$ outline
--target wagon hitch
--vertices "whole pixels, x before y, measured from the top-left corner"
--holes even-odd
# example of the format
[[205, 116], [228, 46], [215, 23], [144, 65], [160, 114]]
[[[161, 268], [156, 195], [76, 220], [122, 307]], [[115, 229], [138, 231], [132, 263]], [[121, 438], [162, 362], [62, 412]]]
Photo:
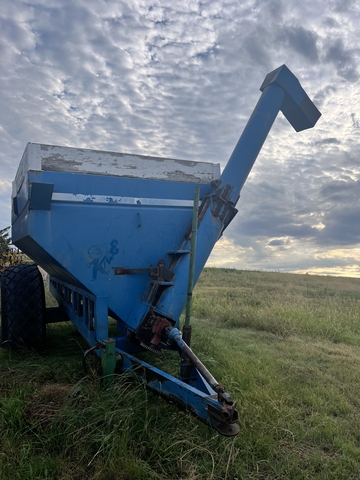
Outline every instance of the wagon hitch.
[[236, 409], [236, 402], [234, 402], [223, 386], [219, 384], [213, 376], [185, 342], [180, 331], [176, 328], [171, 328], [168, 332], [168, 339], [169, 343], [175, 343], [184, 355], [188, 358], [191, 363], [208, 384], [214, 392], [213, 397], [217, 398], [217, 402], [208, 404], [207, 409], [208, 417], [211, 424], [220, 434], [227, 436], [234, 436], [239, 433], [238, 418], [238, 413]]
[[[168, 347], [177, 349], [181, 355], [180, 368], [180, 379], [169, 376], [155, 367], [135, 358], [124, 352], [119, 352], [124, 360], [129, 357], [132, 370], [140, 380], [144, 381], [148, 387], [158, 392], [164, 397], [184, 408], [225, 436], [235, 436], [239, 433], [238, 418], [236, 403], [226, 391], [217, 381], [184, 340], [180, 331], [171, 323], [170, 319], [164, 317], [151, 309], [148, 317], [138, 330], [135, 337], [140, 346], [156, 353], [162, 352], [162, 348]], [[140, 365], [144, 370], [145, 374], [139, 374], [140, 370], [136, 369]], [[121, 367], [125, 370], [129, 367], [125, 364]]]
[[238, 417], [238, 413], [236, 409], [236, 402], [233, 401], [228, 393], [224, 389], [220, 392], [218, 392], [218, 401], [221, 405], [221, 408], [216, 408], [212, 405], [208, 405], [208, 414], [210, 422], [213, 428], [223, 435], [228, 436], [236, 436], [239, 432]]

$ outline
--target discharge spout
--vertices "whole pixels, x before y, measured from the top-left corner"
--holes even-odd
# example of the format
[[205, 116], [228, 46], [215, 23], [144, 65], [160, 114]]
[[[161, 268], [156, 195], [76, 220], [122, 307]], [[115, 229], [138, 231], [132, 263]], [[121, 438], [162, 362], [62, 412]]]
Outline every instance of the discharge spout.
[[297, 79], [287, 67], [283, 65], [267, 75], [260, 89], [262, 94], [237, 144], [220, 178], [221, 183], [217, 190], [222, 198], [234, 206], [239, 198], [240, 192], [249, 174], [279, 111], [281, 111], [297, 132], [313, 127], [321, 115], [302, 87]]

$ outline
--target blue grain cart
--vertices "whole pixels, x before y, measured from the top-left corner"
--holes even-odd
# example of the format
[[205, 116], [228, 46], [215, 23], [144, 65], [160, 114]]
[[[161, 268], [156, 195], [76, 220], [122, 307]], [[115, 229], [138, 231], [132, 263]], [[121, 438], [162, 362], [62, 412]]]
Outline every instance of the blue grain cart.
[[[236, 206], [241, 190], [271, 127], [280, 109], [296, 131], [312, 128], [321, 115], [288, 68], [283, 66], [267, 75], [260, 89], [262, 94], [254, 111], [223, 172], [217, 164], [185, 161], [29, 143], [26, 148], [13, 183], [12, 202], [12, 242], [49, 274], [51, 291], [66, 314], [99, 357], [112, 357], [107, 348], [113, 344], [119, 370], [133, 373], [150, 388], [188, 410], [224, 435], [233, 436], [239, 432], [236, 404], [223, 386], [219, 384], [190, 348], [190, 329], [186, 330], [185, 342], [180, 330], [179, 319], [189, 296], [189, 270], [195, 284], [215, 244], [237, 212]], [[43, 341], [48, 314], [45, 309], [42, 279], [35, 265], [22, 265], [6, 270], [2, 278], [2, 342], [38, 345]], [[180, 378], [176, 378], [141, 360], [137, 354], [149, 349], [156, 355], [166, 349], [178, 350], [181, 358]], [[190, 269], [191, 239], [197, 233], [197, 254]], [[118, 336], [109, 338], [108, 317], [116, 320]], [[193, 222], [195, 190], [200, 198], [199, 208], [195, 210], [195, 231]]]

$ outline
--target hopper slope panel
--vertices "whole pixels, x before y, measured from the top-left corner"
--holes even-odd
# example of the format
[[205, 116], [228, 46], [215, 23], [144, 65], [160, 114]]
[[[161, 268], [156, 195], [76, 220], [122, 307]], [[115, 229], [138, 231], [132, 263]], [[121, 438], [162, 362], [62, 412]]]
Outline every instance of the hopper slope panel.
[[[130, 205], [113, 206], [83, 202], [59, 201], [52, 201], [50, 210], [30, 210], [13, 225], [14, 235], [19, 239], [16, 243], [50, 274], [64, 281], [84, 288], [98, 297], [108, 296], [108, 307], [121, 318], [126, 318], [137, 300], [144, 297], [149, 288], [149, 274], [147, 270], [151, 266], [156, 266], [159, 261], [163, 259], [167, 268], [172, 258], [166, 252], [176, 250], [181, 245], [185, 232], [190, 224], [192, 215], [192, 206], [186, 207]], [[134, 270], [142, 270], [142, 272], [123, 275], [115, 275], [115, 267]]]

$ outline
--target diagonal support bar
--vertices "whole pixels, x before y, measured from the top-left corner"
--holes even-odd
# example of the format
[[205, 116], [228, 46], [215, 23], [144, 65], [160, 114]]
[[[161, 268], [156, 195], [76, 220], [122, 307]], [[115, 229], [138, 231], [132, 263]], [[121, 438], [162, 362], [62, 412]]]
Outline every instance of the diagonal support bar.
[[239, 432], [239, 426], [237, 422], [237, 416], [229, 421], [224, 410], [223, 405], [218, 399], [218, 394], [210, 387], [202, 376], [198, 373], [198, 380], [203, 382], [202, 390], [189, 385], [159, 369], [139, 359], [124, 351], [117, 348], [116, 351], [121, 359], [117, 364], [120, 371], [134, 375], [137, 379], [144, 383], [147, 387], [156, 392], [166, 399], [174, 403], [178, 406], [188, 411], [207, 424], [215, 429], [222, 435], [231, 437], [236, 436]]

